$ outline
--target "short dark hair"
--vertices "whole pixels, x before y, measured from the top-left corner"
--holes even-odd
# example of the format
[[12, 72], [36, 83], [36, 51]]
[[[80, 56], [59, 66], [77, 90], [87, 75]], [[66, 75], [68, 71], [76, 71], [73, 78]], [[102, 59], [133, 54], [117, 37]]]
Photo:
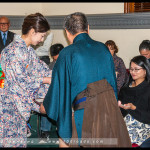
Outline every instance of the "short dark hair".
[[86, 17], [85, 14], [84, 14], [80, 12], [76, 12], [74, 13], [73, 13], [69, 15], [66, 17], [65, 16], [64, 23], [64, 29], [66, 29], [73, 35], [75, 35], [77, 33], [86, 31], [87, 33], [88, 29], [88, 22]]
[[141, 44], [139, 46], [139, 51], [143, 50], [144, 49], [150, 50], [150, 41], [148, 40], [143, 40]]
[[22, 33], [23, 35], [27, 34], [30, 30], [31, 29], [33, 28], [35, 31], [36, 32], [38, 32], [43, 33], [48, 31], [49, 29], [50, 31], [50, 26], [48, 22], [45, 17], [41, 14], [39, 13], [34, 13], [36, 14], [31, 14], [26, 17], [25, 17], [22, 27]]
[[58, 43], [55, 44], [50, 47], [50, 54], [51, 56], [55, 56], [59, 54], [59, 53], [64, 47], [62, 44]]
[[[150, 64], [147, 58], [141, 55], [139, 55], [134, 57], [133, 57], [130, 62], [129, 69], [131, 67], [131, 63], [133, 62], [144, 69], [145, 71], [146, 69], [146, 79], [145, 79], [149, 84], [150, 82]], [[128, 80], [125, 85], [126, 86], [128, 86], [133, 80], [130, 74], [129, 73], [129, 77]]]

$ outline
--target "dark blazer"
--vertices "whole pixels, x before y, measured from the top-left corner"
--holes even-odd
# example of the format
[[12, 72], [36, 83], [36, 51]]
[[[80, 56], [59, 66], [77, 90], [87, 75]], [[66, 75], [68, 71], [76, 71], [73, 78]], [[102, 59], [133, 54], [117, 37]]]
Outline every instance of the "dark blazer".
[[13, 41], [14, 35], [16, 33], [10, 32], [12, 31], [8, 31], [6, 43], [6, 45], [4, 46], [1, 34], [0, 35], [0, 53], [1, 55], [1, 51], [8, 45]]

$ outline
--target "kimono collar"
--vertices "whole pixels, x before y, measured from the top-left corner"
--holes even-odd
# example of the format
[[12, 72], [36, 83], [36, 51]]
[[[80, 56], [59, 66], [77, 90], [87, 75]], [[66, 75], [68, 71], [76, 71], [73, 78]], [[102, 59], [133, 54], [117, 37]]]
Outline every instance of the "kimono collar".
[[30, 50], [32, 47], [31, 46], [27, 47], [25, 42], [21, 37], [21, 35], [16, 35], [14, 38], [14, 40], [20, 43], [21, 43], [26, 47], [27, 51], [31, 51]]
[[89, 35], [86, 33], [81, 33], [79, 34], [74, 38], [73, 43], [76, 43], [77, 41], [89, 38]]

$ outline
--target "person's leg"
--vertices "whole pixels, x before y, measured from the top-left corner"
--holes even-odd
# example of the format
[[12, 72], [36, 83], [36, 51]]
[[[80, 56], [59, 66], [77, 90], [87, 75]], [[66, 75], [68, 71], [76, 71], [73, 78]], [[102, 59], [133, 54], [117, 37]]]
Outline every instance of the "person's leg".
[[46, 138], [49, 137], [51, 128], [51, 123], [50, 119], [46, 116], [41, 116], [41, 127], [40, 128], [41, 132], [41, 136], [42, 138]]
[[150, 149], [150, 138], [149, 138], [143, 142], [140, 146], [142, 148], [148, 148], [149, 147]]

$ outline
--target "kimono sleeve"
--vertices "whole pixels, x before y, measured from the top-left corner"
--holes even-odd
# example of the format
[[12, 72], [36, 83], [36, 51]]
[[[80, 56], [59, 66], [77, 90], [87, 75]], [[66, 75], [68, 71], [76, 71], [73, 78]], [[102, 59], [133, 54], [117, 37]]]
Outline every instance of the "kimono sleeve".
[[66, 62], [65, 58], [62, 58], [59, 54], [59, 56], [53, 69], [52, 77], [52, 81], [46, 96], [43, 103], [44, 106], [48, 117], [56, 121], [57, 122], [58, 132], [60, 137], [65, 138], [73, 136], [69, 133], [72, 133], [72, 109], [71, 104], [72, 106], [71, 99], [71, 89], [70, 76], [69, 71], [70, 69], [67, 62]]
[[[35, 63], [31, 63], [31, 65], [27, 62], [26, 58], [23, 57], [28, 57], [28, 55], [24, 54], [22, 57], [22, 51], [19, 49], [17, 49], [16, 53], [13, 57], [13, 58], [8, 59], [10, 60], [10, 66], [7, 66], [7, 71], [13, 79], [13, 80], [18, 86], [16, 87], [14, 85], [14, 88], [16, 88], [19, 86], [21, 88], [25, 91], [28, 92], [29, 95], [33, 95], [35, 91], [37, 91], [42, 83], [43, 83], [43, 76], [40, 76], [40, 70], [37, 68], [40, 68], [40, 63], [37, 63], [35, 66]], [[30, 60], [31, 62], [34, 61], [34, 57], [29, 59], [32, 59]]]

